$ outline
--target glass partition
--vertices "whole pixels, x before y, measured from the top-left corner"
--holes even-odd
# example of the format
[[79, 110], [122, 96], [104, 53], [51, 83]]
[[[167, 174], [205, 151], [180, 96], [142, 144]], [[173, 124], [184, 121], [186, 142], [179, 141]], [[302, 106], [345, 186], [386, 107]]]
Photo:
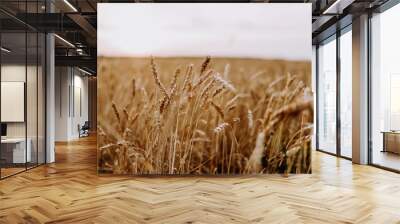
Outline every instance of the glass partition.
[[37, 136], [37, 154], [38, 152], [37, 160], [38, 164], [44, 164], [46, 156], [45, 153], [45, 110], [45, 103], [46, 95], [45, 97], [46, 92], [45, 90], [46, 86], [45, 81], [46, 81], [45, 76], [46, 55], [45, 48], [46, 41], [44, 33], [38, 33], [38, 61], [37, 70], [38, 74], [37, 75], [37, 104], [38, 102], [37, 109], [37, 127], [38, 131]]
[[28, 142], [27, 150], [31, 152], [30, 155], [30, 160], [27, 164], [27, 168], [33, 167], [37, 165], [38, 155], [37, 151], [38, 147], [37, 135], [38, 129], [38, 112], [37, 102], [38, 94], [37, 82], [38, 76], [38, 65], [37, 67], [38, 59], [38, 51], [37, 47], [38, 37], [37, 33], [29, 31], [27, 34], [27, 78], [26, 82], [27, 90], [27, 96], [26, 100], [27, 108], [26, 106], [27, 114], [27, 144]]
[[1, 64], [1, 115], [1, 127], [2, 131], [1, 142], [1, 174], [3, 178], [25, 170], [27, 162], [31, 162], [31, 152], [29, 146], [30, 143], [27, 144], [26, 105], [26, 81], [27, 69], [26, 62], [27, 58], [26, 45], [26, 32], [3, 33], [1, 35], [1, 45], [2, 49]]
[[[0, 12], [0, 45], [1, 49], [0, 66], [0, 84], [1, 101], [0, 109], [1, 133], [0, 156], [0, 177], [1, 179], [37, 166], [46, 162], [45, 161], [45, 61], [46, 57], [45, 48], [46, 41], [45, 34], [10, 16]], [[27, 1], [18, 1], [17, 13], [22, 13], [26, 12], [33, 13], [39, 13], [43, 11], [43, 7], [44, 1], [31, 1], [26, 5]], [[6, 4], [1, 1], [0, 6], [15, 8], [15, 2], [11, 4]]]
[[371, 147], [371, 162], [376, 165], [400, 171], [400, 103], [399, 99], [400, 93], [400, 65], [399, 61], [400, 43], [400, 33], [398, 30], [398, 26], [400, 19], [400, 5], [397, 5], [380, 14], [376, 14], [371, 18], [372, 50], [371, 48], [372, 67], [371, 78], [370, 119], [371, 123], [370, 128], [370, 134], [372, 143]]
[[336, 76], [337, 78], [336, 69], [336, 39], [335, 36], [325, 43], [319, 45], [318, 52], [318, 100], [318, 131], [317, 135], [318, 139], [318, 149], [324, 151], [331, 153], [336, 153], [336, 117]]
[[340, 151], [341, 155], [348, 158], [352, 158], [352, 37], [351, 26], [344, 30], [340, 37], [340, 102]]

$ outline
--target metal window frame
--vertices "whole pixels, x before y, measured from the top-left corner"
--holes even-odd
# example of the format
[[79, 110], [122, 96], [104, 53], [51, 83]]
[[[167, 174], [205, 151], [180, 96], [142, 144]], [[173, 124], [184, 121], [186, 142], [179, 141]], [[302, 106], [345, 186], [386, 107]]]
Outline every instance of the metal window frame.
[[[44, 124], [44, 137], [43, 135], [44, 143], [43, 148], [44, 155], [42, 155], [44, 160], [43, 163], [39, 163], [39, 112], [39, 84], [38, 80], [39, 70], [38, 68], [39, 64], [39, 33], [45, 34], [42, 44], [44, 44], [44, 51], [40, 52], [45, 54], [43, 56], [44, 60], [44, 67], [42, 70], [42, 76], [45, 81], [47, 77], [47, 44], [46, 33], [40, 31], [32, 27], [25, 23], [23, 23], [26, 29], [20, 33], [25, 34], [25, 78], [24, 97], [25, 95], [24, 104], [25, 134], [25, 169], [11, 174], [6, 176], [2, 176], [2, 169], [0, 166], [0, 181], [38, 167], [47, 163], [47, 114], [45, 109], [44, 112], [44, 120], [42, 121]], [[28, 29], [36, 33], [36, 81], [36, 106], [37, 104], [36, 113], [36, 135], [37, 145], [36, 160], [35, 164], [28, 164], [33, 166], [28, 167], [27, 156], [27, 148], [28, 146], [27, 141], [28, 135], [27, 131], [28, 127], [27, 123], [27, 97], [28, 93], [27, 93], [28, 53]], [[47, 83], [48, 82], [44, 81], [44, 96], [43, 103], [44, 108], [47, 108]], [[36, 8], [38, 12], [39, 6], [39, 0], [36, 0]], [[24, 0], [26, 13], [27, 11], [27, 0]], [[2, 57], [0, 53], [0, 69], [2, 65]], [[1, 46], [2, 34], [3, 32], [0, 32], [0, 44]], [[1, 68], [0, 70], [0, 83], [1, 81]], [[1, 143], [0, 145], [0, 157], [1, 155]], [[9, 16], [13, 17], [12, 15], [7, 13]], [[1, 114], [0, 116], [0, 124], [1, 122]], [[2, 12], [6, 13], [3, 9]], [[27, 14], [25, 13], [25, 17]], [[46, 9], [47, 12], [47, 6]], [[0, 95], [1, 96], [1, 90]]]
[[[322, 152], [331, 155], [348, 160], [352, 161], [352, 158], [342, 155], [341, 144], [341, 128], [340, 105], [341, 101], [340, 92], [341, 77], [340, 52], [340, 41], [341, 36], [348, 32], [351, 32], [352, 23], [351, 23], [342, 28], [337, 25], [337, 31], [333, 34], [322, 40], [316, 45], [316, 106], [315, 110], [316, 116], [316, 124], [315, 122], [316, 130], [316, 151]], [[336, 84], [335, 82], [336, 88], [336, 152], [334, 153], [325, 150], [320, 148], [319, 139], [319, 97], [320, 91], [319, 86], [320, 82], [319, 78], [320, 74], [319, 73], [320, 63], [319, 52], [320, 44], [324, 43], [325, 44], [331, 41], [336, 41], [336, 62], [335, 60], [336, 66]]]
[[368, 165], [385, 170], [396, 173], [400, 173], [400, 170], [392, 168], [379, 164], [373, 163], [373, 155], [372, 120], [372, 95], [373, 91], [372, 84], [372, 67], [373, 63], [372, 61], [373, 55], [372, 40], [373, 42], [372, 33], [373, 29], [372, 28], [372, 24], [373, 14], [375, 13], [379, 14], [383, 13], [388, 10], [397, 5], [400, 4], [400, 0], [388, 0], [383, 4], [378, 7], [368, 11], [368, 15], [367, 28], [368, 26], [367, 35], [367, 43], [368, 47], [367, 62], [368, 69], [367, 70], [368, 93], [367, 100], [367, 104], [368, 109], [367, 113], [368, 125], [367, 123], [368, 138], [367, 136], [368, 146], [367, 161]]
[[[400, 173], [400, 170], [399, 170], [373, 163], [372, 121], [372, 91], [373, 93], [372, 84], [372, 56], [373, 52], [372, 47], [372, 30], [371, 21], [373, 17], [373, 13], [382, 13], [398, 4], [400, 4], [400, 0], [389, 0], [385, 2], [385, 3], [378, 7], [367, 11], [368, 15], [368, 29], [367, 33], [368, 49], [367, 62], [368, 70], [367, 68], [368, 96], [367, 94], [368, 102], [368, 112], [368, 122], [367, 126], [368, 130], [368, 162], [367, 160], [368, 165], [381, 169], [386, 170], [391, 172]], [[319, 126], [318, 128], [319, 120], [319, 95], [320, 91], [319, 86], [319, 50], [320, 44], [326, 41], [334, 35], [336, 35], [335, 39], [337, 49], [340, 45], [340, 36], [344, 34], [347, 27], [352, 25], [352, 22], [350, 24], [328, 37], [322, 40], [316, 44], [316, 105], [315, 111], [316, 113], [316, 150], [324, 153], [349, 160], [353, 160], [351, 158], [341, 155], [340, 140], [340, 134], [341, 130], [340, 121], [340, 109], [338, 109], [338, 105], [340, 108], [340, 92], [337, 91], [336, 96], [337, 103], [336, 114], [337, 129], [336, 144], [337, 148], [336, 153], [332, 153], [319, 148]], [[337, 76], [336, 85], [340, 85], [340, 74], [341, 70], [340, 65], [338, 66], [340, 62], [340, 49], [336, 51], [337, 64]], [[340, 91], [340, 87], [337, 86], [337, 90]]]
[[[2, 123], [1, 120], [1, 88], [2, 72], [2, 68], [1, 70], [2, 64], [2, 54], [0, 50], [0, 124]], [[0, 23], [0, 46], [2, 46], [2, 34], [1, 29], [2, 31], [1, 27], [2, 29], [2, 23]], [[0, 145], [0, 165], [1, 165], [1, 159], [2, 157], [1, 158], [2, 147], [0, 143]], [[0, 167], [0, 181], [2, 178], [2, 170], [1, 166]]]

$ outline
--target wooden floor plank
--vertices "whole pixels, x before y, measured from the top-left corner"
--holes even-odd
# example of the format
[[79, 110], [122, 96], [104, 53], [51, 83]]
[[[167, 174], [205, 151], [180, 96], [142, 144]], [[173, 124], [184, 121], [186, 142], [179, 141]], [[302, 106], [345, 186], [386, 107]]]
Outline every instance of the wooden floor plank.
[[234, 177], [156, 177], [98, 176], [96, 170], [96, 140], [94, 136], [65, 144], [56, 144], [56, 163], [40, 167], [0, 181], [0, 223], [386, 223], [400, 223], [400, 175], [368, 166], [355, 165], [348, 161], [318, 152], [313, 153], [313, 175], [293, 175], [285, 178], [279, 175]]

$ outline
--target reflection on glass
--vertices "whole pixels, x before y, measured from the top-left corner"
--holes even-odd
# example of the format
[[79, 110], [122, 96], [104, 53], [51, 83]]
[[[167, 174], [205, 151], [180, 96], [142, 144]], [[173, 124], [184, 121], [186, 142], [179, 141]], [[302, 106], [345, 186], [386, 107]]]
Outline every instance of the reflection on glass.
[[398, 97], [399, 95], [400, 97], [400, 74], [391, 74], [390, 81], [390, 121], [391, 119], [390, 125], [390, 129], [393, 130], [400, 130], [400, 101]]
[[372, 138], [372, 163], [393, 169], [400, 170], [400, 105], [399, 101], [400, 93], [400, 65], [398, 56], [400, 51], [400, 33], [397, 28], [400, 20], [400, 5], [397, 5], [392, 8], [380, 14], [374, 15], [372, 19], [372, 78], [371, 82], [372, 94], [371, 104]]
[[10, 51], [1, 51], [1, 121], [2, 127], [1, 152], [1, 171], [2, 177], [8, 176], [25, 170], [26, 162], [30, 162], [31, 157], [30, 144], [26, 140], [25, 98], [26, 84], [26, 36], [24, 32], [19, 33], [2, 33], [1, 38], [1, 45]]
[[341, 35], [340, 40], [340, 70], [341, 68], [340, 77], [340, 104], [341, 138], [341, 145], [340, 149], [341, 151], [341, 155], [347, 157], [352, 158], [352, 35], [351, 30]]
[[319, 149], [327, 152], [336, 153], [336, 41], [335, 39], [323, 45], [320, 45], [318, 49], [318, 76], [318, 120], [319, 118], [318, 127], [318, 145]]
[[[5, 21], [11, 23], [6, 26], [0, 25], [0, 32], [1, 56], [0, 60], [1, 72], [1, 123], [2, 137], [0, 147], [0, 178], [4, 178], [11, 175], [36, 166], [45, 162], [45, 56], [45, 35], [38, 30], [34, 30], [10, 17], [0, 11], [0, 17]], [[7, 7], [20, 16], [24, 13], [41, 13], [45, 12], [45, 0], [35, 1], [0, 1], [0, 7]], [[12, 27], [12, 30], [8, 30], [7, 27]]]
[[38, 106], [37, 104], [38, 109], [37, 114], [38, 112], [38, 134], [37, 139], [38, 155], [37, 159], [39, 164], [45, 163], [45, 69], [44, 71], [45, 65], [45, 56], [46, 58], [45, 49], [45, 35], [39, 32], [38, 37], [38, 74], [37, 78], [38, 86], [37, 85], [38, 93]]
[[31, 152], [30, 155], [30, 160], [27, 164], [27, 168], [33, 167], [37, 165], [37, 151], [38, 147], [37, 140], [37, 130], [38, 132], [37, 124], [38, 126], [37, 119], [37, 81], [38, 69], [37, 64], [38, 60], [37, 53], [37, 41], [38, 41], [36, 32], [28, 32], [27, 35], [27, 80], [26, 84], [27, 86], [27, 97], [26, 101], [27, 105], [27, 142]]

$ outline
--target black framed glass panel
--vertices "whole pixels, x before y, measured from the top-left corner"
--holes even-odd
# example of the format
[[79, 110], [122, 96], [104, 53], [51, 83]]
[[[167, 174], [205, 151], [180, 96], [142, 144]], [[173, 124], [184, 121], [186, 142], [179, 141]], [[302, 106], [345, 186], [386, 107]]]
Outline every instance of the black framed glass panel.
[[348, 158], [352, 158], [352, 34], [351, 25], [341, 31], [341, 34], [339, 38], [340, 44], [340, 60], [340, 108], [340, 155]]
[[[0, 108], [1, 114], [0, 175], [1, 180], [2, 179], [45, 163], [45, 95], [46, 91], [45, 78], [46, 51], [45, 49], [46, 41], [45, 34], [20, 20], [26, 13], [42, 13], [45, 1], [2, 1], [0, 4], [2, 11], [0, 11], [0, 39], [1, 55], [0, 59], [1, 103]], [[15, 10], [15, 15], [6, 10]]]
[[27, 88], [27, 96], [26, 101], [27, 105], [26, 109], [27, 111], [27, 134], [28, 150], [30, 147], [30, 160], [27, 164], [28, 168], [36, 166], [38, 162], [38, 137], [37, 139], [38, 131], [38, 107], [37, 109], [38, 101], [38, 64], [38, 51], [37, 47], [38, 37], [37, 33], [32, 31], [28, 31], [27, 34], [27, 78], [26, 82]]
[[333, 36], [326, 41], [318, 46], [317, 55], [318, 53], [318, 81], [317, 85], [318, 91], [317, 97], [318, 97], [317, 113], [318, 119], [318, 131], [317, 135], [318, 149], [327, 152], [336, 154], [337, 142], [336, 134], [337, 130], [336, 119], [336, 79], [337, 75], [336, 70], [336, 36]]
[[398, 29], [400, 18], [400, 3], [381, 13], [374, 14], [370, 21], [371, 25], [371, 69], [370, 86], [371, 90], [370, 99], [370, 137], [372, 142], [370, 152], [371, 160], [372, 164], [395, 170], [400, 171], [400, 102], [399, 98], [400, 94], [400, 65], [399, 61], [400, 43], [400, 33]]
[[26, 109], [26, 81], [27, 69], [26, 62], [27, 58], [26, 37], [26, 32], [1, 32], [1, 39], [2, 54], [1, 59], [1, 108], [1, 129], [2, 133], [0, 151], [1, 149], [1, 174], [3, 178], [25, 170], [26, 168], [26, 163], [31, 161], [31, 152], [30, 143], [27, 142]]
[[38, 71], [37, 78], [37, 104], [38, 102], [37, 109], [37, 145], [38, 149], [37, 154], [38, 152], [37, 160], [38, 164], [44, 164], [46, 160], [46, 153], [45, 149], [46, 147], [45, 141], [45, 137], [46, 111], [45, 106], [46, 106], [45, 102], [46, 96], [46, 80], [45, 76], [46, 56], [46, 39], [44, 33], [38, 33], [38, 56], [37, 73]]

